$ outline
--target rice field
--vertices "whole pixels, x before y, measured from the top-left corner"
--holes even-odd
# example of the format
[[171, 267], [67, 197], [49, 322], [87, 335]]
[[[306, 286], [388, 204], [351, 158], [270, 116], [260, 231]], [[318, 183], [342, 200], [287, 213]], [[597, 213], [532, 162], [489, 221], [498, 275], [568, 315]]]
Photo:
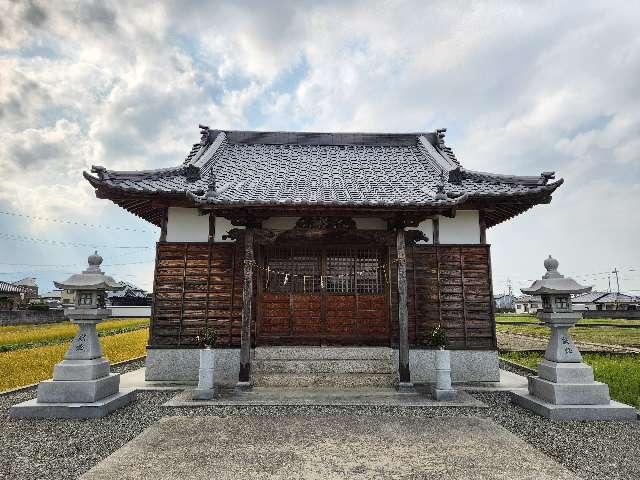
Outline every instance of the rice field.
[[[602, 327], [591, 327], [579, 326], [573, 327], [570, 331], [572, 338], [577, 341], [600, 344], [604, 344], [619, 345], [633, 347], [640, 347], [640, 325], [636, 328], [619, 328], [613, 325]], [[508, 325], [497, 323], [496, 328], [497, 332], [516, 333], [532, 336], [547, 338], [550, 332], [549, 328], [543, 325]]]
[[[640, 354], [622, 354], [592, 353], [582, 353], [583, 361], [593, 367], [595, 380], [609, 384], [611, 398], [640, 408]], [[501, 357], [524, 366], [535, 369], [544, 354], [540, 352], [524, 351], [526, 352], [504, 352], [500, 354]]]
[[[33, 326], [16, 326], [0, 327], [0, 350], [0, 369], [0, 391], [35, 383], [51, 377], [54, 365], [62, 360], [71, 340], [74, 336], [78, 327], [68, 322]], [[140, 319], [136, 318], [105, 321], [98, 325], [100, 340], [105, 356], [113, 363], [145, 355], [148, 336], [148, 327], [149, 319]]]
[[[67, 321], [61, 323], [37, 325], [29, 325], [7, 326], [0, 327], [0, 352], [19, 349], [50, 345], [69, 342], [75, 335], [79, 327]], [[148, 328], [149, 318], [124, 318], [105, 321], [97, 325], [98, 336], [106, 336], [135, 330]]]

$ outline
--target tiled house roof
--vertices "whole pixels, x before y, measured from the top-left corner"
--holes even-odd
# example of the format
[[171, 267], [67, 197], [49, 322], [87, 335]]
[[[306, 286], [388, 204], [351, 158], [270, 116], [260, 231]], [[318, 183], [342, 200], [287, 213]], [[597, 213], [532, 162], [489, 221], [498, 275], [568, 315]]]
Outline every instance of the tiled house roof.
[[0, 281], [0, 293], [28, 293], [28, 289], [22, 286], [3, 281]]
[[92, 169], [97, 176], [83, 174], [97, 190], [98, 196], [107, 198], [154, 223], [159, 224], [158, 213], [149, 205], [144, 205], [143, 197], [163, 195], [190, 201], [192, 205], [249, 206], [313, 206], [385, 208], [460, 207], [471, 202], [499, 203], [509, 202], [512, 206], [502, 211], [494, 210], [487, 222], [490, 226], [518, 214], [536, 204], [549, 201], [551, 194], [563, 181], [550, 182], [554, 173], [547, 172], [535, 177], [507, 176], [464, 170], [450, 148], [444, 145], [444, 130], [432, 133], [386, 134], [218, 131], [202, 127], [202, 140], [194, 145], [183, 164], [173, 168], [133, 172], [111, 171], [99, 166]]

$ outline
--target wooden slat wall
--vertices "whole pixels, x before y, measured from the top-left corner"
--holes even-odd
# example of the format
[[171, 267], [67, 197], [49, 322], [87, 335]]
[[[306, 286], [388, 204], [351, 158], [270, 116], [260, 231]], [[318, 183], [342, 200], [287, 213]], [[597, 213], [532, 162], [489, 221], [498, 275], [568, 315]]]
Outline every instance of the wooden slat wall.
[[159, 242], [157, 246], [157, 256], [154, 282], [155, 290], [150, 340], [150, 347], [195, 346], [195, 337], [203, 326], [208, 325], [214, 326], [218, 333], [218, 347], [237, 347], [240, 343], [243, 274], [242, 267], [243, 254], [241, 246], [234, 243], [167, 243]]
[[[240, 343], [243, 274], [242, 269], [243, 247], [234, 243], [159, 243], [157, 245], [157, 257], [155, 275], [155, 293], [149, 346], [156, 347], [195, 346], [195, 335], [207, 322], [217, 327], [219, 347], [238, 347]], [[489, 245], [420, 245], [407, 248], [408, 305], [410, 345], [421, 346], [435, 325], [441, 323], [447, 330], [451, 349], [492, 349], [496, 346], [491, 296], [490, 256]], [[398, 336], [397, 269], [395, 247], [389, 247], [389, 296], [387, 301], [392, 331], [392, 343], [396, 345]]]
[[[411, 345], [416, 346], [424, 345], [434, 327], [440, 323], [447, 331], [450, 347], [456, 349], [491, 349], [496, 347], [491, 295], [490, 253], [488, 245], [418, 245], [407, 249], [408, 308], [409, 316], [409, 340]], [[391, 273], [390, 278], [393, 343], [397, 344], [398, 335], [397, 306], [397, 265], [393, 260], [396, 254], [395, 249], [391, 247]]]

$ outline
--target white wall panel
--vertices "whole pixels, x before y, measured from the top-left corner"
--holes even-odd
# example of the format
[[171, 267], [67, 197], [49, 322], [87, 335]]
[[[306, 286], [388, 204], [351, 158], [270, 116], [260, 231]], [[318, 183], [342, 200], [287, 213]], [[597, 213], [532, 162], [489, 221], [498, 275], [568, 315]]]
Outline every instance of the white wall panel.
[[440, 244], [476, 244], [480, 243], [479, 212], [474, 210], [461, 210], [456, 212], [455, 218], [450, 218], [439, 216], [439, 240]]
[[208, 215], [200, 215], [197, 208], [190, 208], [170, 207], [168, 210], [166, 242], [206, 242], [208, 239], [209, 222]]

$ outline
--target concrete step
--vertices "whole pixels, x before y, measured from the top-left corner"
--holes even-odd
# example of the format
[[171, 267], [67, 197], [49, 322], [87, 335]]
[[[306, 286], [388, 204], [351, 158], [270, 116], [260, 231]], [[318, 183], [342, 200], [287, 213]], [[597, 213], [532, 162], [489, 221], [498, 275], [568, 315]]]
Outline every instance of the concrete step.
[[375, 374], [353, 373], [334, 374], [330, 373], [326, 374], [302, 374], [280, 373], [255, 373], [252, 377], [253, 384], [257, 387], [318, 387], [348, 388], [371, 387], [393, 387], [395, 382], [395, 375], [389, 374]]
[[321, 374], [325, 373], [342, 374], [358, 373], [371, 374], [392, 374], [395, 370], [390, 360], [356, 360], [348, 359], [314, 360], [301, 359], [295, 360], [286, 360], [261, 359], [253, 361], [252, 368], [257, 373], [296, 373], [303, 374], [314, 373]]
[[360, 360], [392, 360], [393, 356], [393, 349], [386, 347], [292, 347], [277, 346], [275, 347], [258, 347], [254, 350], [253, 355], [254, 360], [343, 360], [347, 359]]

